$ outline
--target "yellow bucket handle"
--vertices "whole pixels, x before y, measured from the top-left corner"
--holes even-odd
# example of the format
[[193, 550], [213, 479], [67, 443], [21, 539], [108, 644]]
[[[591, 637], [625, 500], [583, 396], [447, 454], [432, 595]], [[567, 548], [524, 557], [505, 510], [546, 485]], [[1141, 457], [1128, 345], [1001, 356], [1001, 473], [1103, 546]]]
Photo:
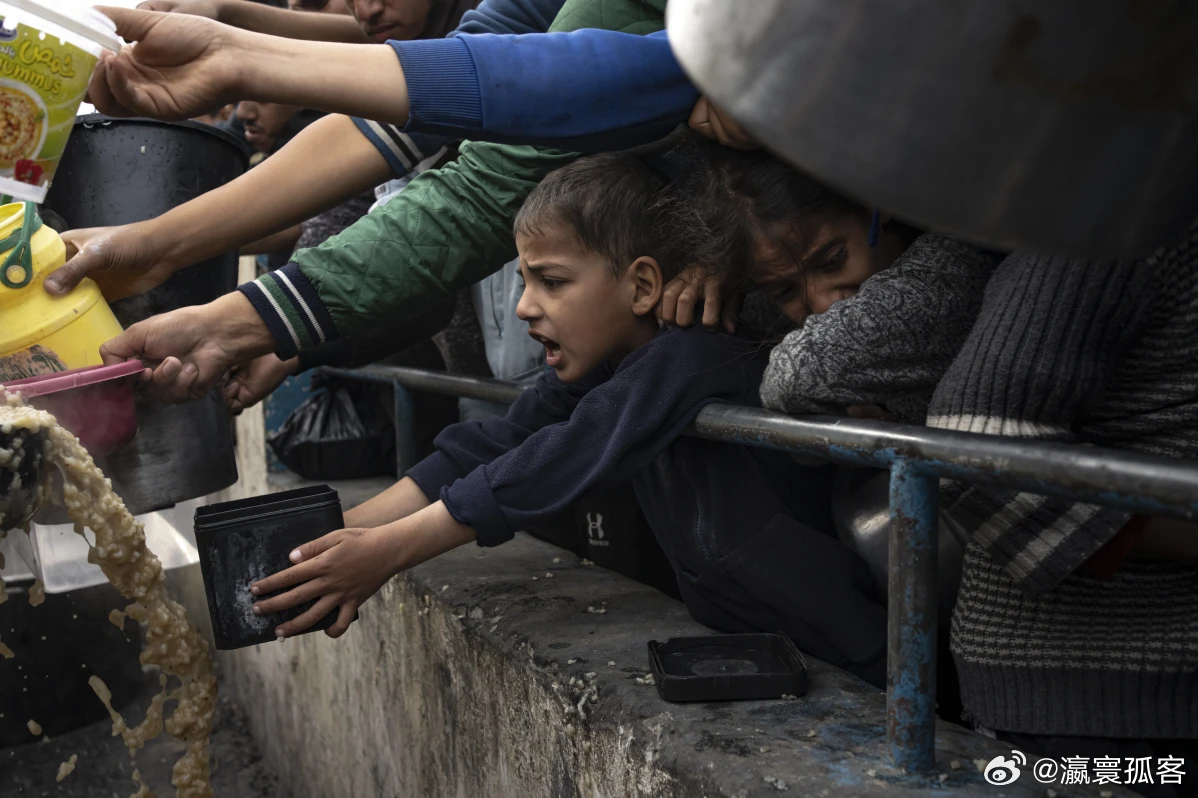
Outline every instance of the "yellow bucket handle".
[[[33, 277], [32, 252], [31, 238], [42, 228], [43, 222], [37, 212], [35, 202], [24, 202], [24, 218], [21, 228], [0, 241], [0, 252], [12, 250], [0, 266], [0, 283], [11, 289], [21, 289], [28, 285]], [[18, 262], [23, 271], [23, 276], [20, 280], [10, 279], [9, 273]]]

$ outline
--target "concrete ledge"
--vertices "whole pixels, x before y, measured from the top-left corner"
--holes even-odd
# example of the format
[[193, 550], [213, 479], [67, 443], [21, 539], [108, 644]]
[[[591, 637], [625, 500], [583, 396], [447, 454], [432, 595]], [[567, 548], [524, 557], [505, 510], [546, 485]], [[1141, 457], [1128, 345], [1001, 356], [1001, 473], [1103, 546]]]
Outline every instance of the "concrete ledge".
[[[800, 700], [684, 705], [662, 702], [653, 685], [637, 681], [647, 673], [646, 641], [708, 631], [691, 621], [682, 604], [611, 572], [583, 565], [572, 555], [524, 535], [496, 550], [466, 547], [392, 581], [362, 609], [362, 618], [340, 642], [317, 635], [221, 654], [221, 664], [234, 683], [261, 748], [295, 798], [389, 796], [743, 796], [776, 794], [780, 789], [803, 795], [953, 794], [986, 796], [1045, 795], [1026, 769], [1020, 784], [999, 789], [985, 783], [973, 761], [1010, 753], [1008, 746], [946, 723], [937, 733], [939, 772], [926, 777], [903, 774], [890, 766], [884, 744], [885, 695], [842, 671], [809, 659], [812, 689]], [[1061, 795], [1098, 794], [1071, 789]]]

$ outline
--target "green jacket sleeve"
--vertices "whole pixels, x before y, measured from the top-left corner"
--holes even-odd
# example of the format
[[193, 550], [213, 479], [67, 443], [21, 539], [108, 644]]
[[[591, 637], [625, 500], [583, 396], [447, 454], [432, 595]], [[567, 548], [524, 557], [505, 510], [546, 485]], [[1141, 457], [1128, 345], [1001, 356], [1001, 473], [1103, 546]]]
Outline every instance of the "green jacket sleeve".
[[[364, 336], [398, 318], [418, 316], [457, 291], [492, 273], [516, 256], [511, 224], [524, 199], [544, 176], [578, 158], [578, 154], [528, 147], [469, 142], [462, 145], [459, 158], [448, 166], [419, 175], [401, 195], [318, 247], [299, 252], [291, 264], [241, 287], [272, 331], [280, 357], [287, 358], [336, 338]], [[641, 34], [663, 30], [665, 0], [567, 0], [550, 31], [566, 31], [589, 27]], [[401, 348], [415, 342], [395, 342]]]

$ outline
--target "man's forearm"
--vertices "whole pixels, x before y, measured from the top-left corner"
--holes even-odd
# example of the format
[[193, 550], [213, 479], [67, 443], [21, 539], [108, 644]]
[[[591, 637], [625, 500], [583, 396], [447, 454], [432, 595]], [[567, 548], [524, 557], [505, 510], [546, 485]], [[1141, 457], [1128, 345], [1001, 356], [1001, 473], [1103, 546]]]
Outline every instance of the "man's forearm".
[[393, 49], [386, 45], [367, 45], [304, 41], [243, 32], [237, 34], [230, 55], [238, 59], [239, 71], [235, 93], [238, 97], [350, 115], [403, 126], [407, 123], [409, 103], [403, 70]]
[[242, 29], [295, 39], [332, 42], [363, 43], [370, 42], [357, 23], [349, 16], [311, 13], [277, 8], [247, 0], [223, 0], [219, 5], [219, 21]]
[[143, 224], [148, 235], [159, 236], [171, 243], [166, 258], [174, 269], [181, 269], [264, 238], [302, 222], [386, 180], [392, 174], [390, 166], [374, 146], [358, 131], [350, 118], [338, 115], [323, 118], [309, 126], [270, 158], [237, 179]]

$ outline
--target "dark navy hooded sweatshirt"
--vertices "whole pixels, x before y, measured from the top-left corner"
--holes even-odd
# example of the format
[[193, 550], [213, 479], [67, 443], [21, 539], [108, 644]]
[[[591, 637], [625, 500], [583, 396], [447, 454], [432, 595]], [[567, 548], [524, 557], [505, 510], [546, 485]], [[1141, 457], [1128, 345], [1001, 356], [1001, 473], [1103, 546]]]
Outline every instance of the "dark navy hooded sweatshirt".
[[698, 327], [666, 329], [613, 368], [605, 365], [575, 384], [564, 384], [550, 371], [515, 402], [506, 416], [449, 426], [436, 440], [437, 451], [408, 472], [431, 501], [442, 500], [455, 520], [475, 528], [480, 546], [499, 546], [514, 534], [567, 508], [587, 491], [632, 480], [642, 510], [675, 571], [682, 597], [695, 620], [723, 632], [772, 631], [786, 633], [801, 649], [881, 687], [885, 683], [886, 611], [865, 563], [837, 539], [830, 516], [831, 468], [799, 465], [784, 453], [682, 436], [703, 406], [716, 402], [759, 407], [758, 389], [769, 354], [761, 345]]

